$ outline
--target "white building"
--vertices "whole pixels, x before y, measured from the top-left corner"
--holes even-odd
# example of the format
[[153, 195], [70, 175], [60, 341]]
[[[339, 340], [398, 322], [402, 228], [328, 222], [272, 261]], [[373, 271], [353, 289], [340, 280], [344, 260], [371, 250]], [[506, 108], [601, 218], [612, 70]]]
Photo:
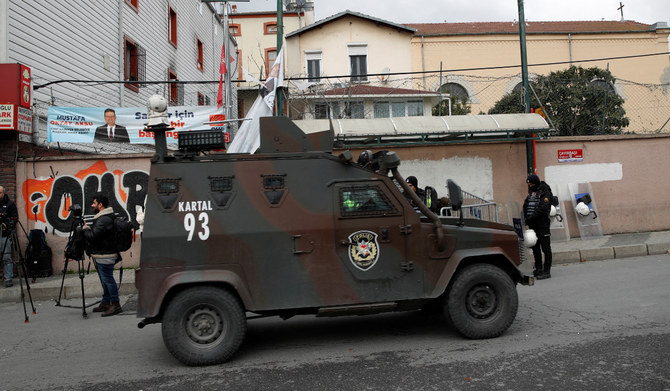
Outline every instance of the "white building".
[[[221, 50], [224, 39], [223, 20], [211, 4], [193, 0], [168, 1], [162, 0], [118, 0], [114, 1], [74, 0], [46, 1], [2, 0], [0, 4], [0, 63], [20, 63], [32, 68], [33, 136], [21, 135], [20, 140], [46, 145], [46, 117], [49, 106], [86, 107], [126, 107], [145, 106], [149, 96], [159, 94], [169, 99], [171, 105], [216, 105]], [[95, 152], [94, 144], [78, 144], [64, 145], [58, 147], [84, 152]], [[146, 147], [127, 144], [120, 151], [145, 151]], [[169, 80], [192, 81], [186, 84], [167, 84]], [[235, 41], [232, 37], [229, 42], [231, 53], [235, 53]], [[237, 78], [235, 67], [231, 67], [232, 77]], [[234, 92], [232, 102], [237, 100]]]

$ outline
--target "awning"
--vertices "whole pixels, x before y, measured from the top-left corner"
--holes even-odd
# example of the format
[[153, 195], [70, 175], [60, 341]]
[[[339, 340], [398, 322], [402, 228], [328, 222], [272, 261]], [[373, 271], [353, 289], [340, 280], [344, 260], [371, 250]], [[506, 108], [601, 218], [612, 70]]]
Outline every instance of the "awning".
[[[493, 141], [512, 138], [524, 138], [533, 133], [548, 134], [550, 129], [548, 124], [542, 116], [532, 113], [513, 114], [438, 116], [405, 117], [391, 118], [359, 119], [333, 119], [332, 122], [336, 143], [351, 145], [426, 143]], [[295, 120], [295, 124], [306, 133], [310, 133], [329, 129], [331, 120], [326, 119], [317, 120]]]

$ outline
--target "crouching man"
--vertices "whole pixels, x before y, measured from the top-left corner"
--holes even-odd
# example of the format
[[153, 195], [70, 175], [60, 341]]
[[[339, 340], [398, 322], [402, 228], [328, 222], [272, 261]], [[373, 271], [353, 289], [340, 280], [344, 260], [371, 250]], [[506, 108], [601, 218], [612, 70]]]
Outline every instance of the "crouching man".
[[98, 307], [94, 308], [92, 312], [101, 312], [103, 317], [111, 316], [123, 312], [120, 305], [117, 285], [113, 275], [114, 266], [121, 258], [120, 254], [116, 251], [114, 229], [114, 212], [112, 208], [108, 207], [109, 201], [107, 197], [100, 193], [96, 193], [93, 197], [93, 201], [91, 205], [95, 214], [91, 226], [85, 224], [83, 231], [89, 253], [93, 259], [100, 278], [103, 290], [103, 295], [101, 303]]

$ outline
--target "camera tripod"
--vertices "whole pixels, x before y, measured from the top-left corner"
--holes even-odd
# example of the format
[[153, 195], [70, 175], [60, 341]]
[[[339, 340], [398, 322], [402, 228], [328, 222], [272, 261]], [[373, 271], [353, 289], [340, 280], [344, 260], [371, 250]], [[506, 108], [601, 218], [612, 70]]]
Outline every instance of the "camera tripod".
[[[84, 241], [83, 234], [81, 230], [84, 224], [82, 216], [76, 216], [72, 224], [68, 240], [65, 251], [65, 255], [64, 266], [62, 272], [62, 279], [58, 298], [55, 305], [61, 307], [81, 309], [83, 318], [87, 318], [86, 308], [97, 304], [101, 302], [100, 300], [86, 306], [84, 282], [85, 274], [90, 274], [90, 260], [87, 268], [84, 268], [84, 250], [85, 246]], [[68, 268], [68, 264], [71, 260], [77, 262], [78, 275], [80, 280], [81, 288], [82, 303], [81, 307], [61, 304], [61, 299], [63, 291], [65, 278]]]
[[[15, 263], [17, 264], [18, 278], [20, 287], [20, 291], [25, 317], [24, 323], [28, 323], [29, 319], [26, 307], [25, 292], [24, 293], [23, 281], [25, 280], [26, 289], [32, 309], [32, 314], [36, 314], [36, 310], [32, 298], [30, 291], [30, 286], [28, 280], [28, 274], [25, 259], [20, 249], [16, 227], [9, 229], [3, 229], [0, 223], [0, 236], [4, 235], [5, 231], [8, 231], [9, 233], [3, 247], [0, 252], [0, 260], [4, 259], [5, 252], [7, 251], [18, 256], [18, 262], [14, 261], [10, 267]], [[11, 246], [8, 250], [7, 245], [11, 240]], [[23, 228], [20, 222], [17, 220], [16, 222]], [[6, 268], [8, 265], [4, 265]]]

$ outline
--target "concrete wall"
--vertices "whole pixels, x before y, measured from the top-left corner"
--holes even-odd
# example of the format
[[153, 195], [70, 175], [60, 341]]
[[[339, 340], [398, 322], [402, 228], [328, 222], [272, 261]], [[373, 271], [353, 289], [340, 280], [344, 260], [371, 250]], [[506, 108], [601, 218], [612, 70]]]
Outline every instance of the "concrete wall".
[[[566, 137], [538, 141], [536, 145], [537, 171], [541, 178], [551, 184], [554, 192], [561, 198], [570, 236], [579, 237], [574, 211], [568, 191], [568, 183], [590, 182], [603, 234], [666, 230], [670, 229], [670, 210], [665, 197], [670, 193], [670, 184], [665, 173], [670, 172], [670, 134], [660, 135], [628, 136]], [[54, 270], [57, 274], [63, 267], [63, 252], [71, 224], [67, 210], [73, 202], [81, 203], [83, 198], [89, 200], [92, 193], [101, 190], [113, 196], [113, 207], [126, 209], [133, 219], [137, 208], [143, 205], [148, 184], [149, 155], [133, 155], [121, 158], [100, 155], [89, 157], [43, 157], [35, 161], [28, 159], [17, 162], [17, 204], [21, 221], [27, 232], [31, 229], [47, 229], [47, 238], [54, 255]], [[394, 150], [402, 160], [400, 171], [403, 176], [416, 175], [422, 188], [430, 184], [442, 195], [446, 195], [446, 178], [454, 179], [464, 190], [497, 203], [500, 222], [511, 223], [512, 218], [519, 215], [526, 192], [526, 153], [525, 142], [512, 142], [438, 145], [384, 148]], [[138, 266], [142, 236], [138, 234], [137, 241], [128, 253], [124, 254], [124, 267]], [[558, 163], [558, 150], [582, 149], [584, 161]], [[356, 158], [362, 150], [356, 149], [351, 152]], [[90, 205], [83, 205], [87, 214]]]
[[[92, 193], [101, 191], [109, 197], [111, 206], [118, 212], [126, 210], [134, 222], [138, 208], [143, 208], [148, 184], [149, 164], [149, 155], [127, 155], [122, 158], [99, 155], [87, 157], [54, 157], [41, 159], [37, 161], [22, 160], [16, 163], [17, 187], [16, 202], [23, 230], [19, 227], [17, 231], [22, 242], [21, 248], [25, 250], [26, 236], [22, 233], [35, 229], [46, 230], [48, 244], [52, 248], [54, 273], [62, 272], [64, 261], [63, 253], [72, 227], [72, 218], [68, 209], [73, 204], [79, 204], [83, 207], [85, 220], [91, 214], [90, 206]], [[122, 254], [124, 267], [136, 267], [139, 262], [141, 242], [140, 230], [130, 250]], [[70, 262], [69, 269], [76, 270], [76, 262]]]
[[[621, 136], [565, 137], [536, 141], [537, 174], [551, 185], [554, 192], [562, 201], [563, 213], [567, 220], [570, 237], [578, 237], [579, 233], [568, 187], [570, 183], [590, 182], [603, 234], [666, 230], [670, 228], [670, 210], [666, 206], [666, 196], [670, 190], [670, 183], [667, 178], [670, 162], [666, 157], [670, 152], [670, 135]], [[404, 176], [415, 175], [418, 179], [420, 188], [430, 185], [436, 188], [439, 194], [446, 195], [446, 179], [453, 179], [466, 191], [497, 203], [500, 222], [509, 223], [518, 216], [527, 192], [526, 179], [526, 148], [523, 142], [500, 143], [458, 144], [449, 145], [382, 148], [394, 150], [401, 159], [400, 173]], [[583, 153], [583, 161], [558, 163], [558, 150], [581, 149]], [[357, 157], [362, 150], [352, 150], [352, 154]]]

